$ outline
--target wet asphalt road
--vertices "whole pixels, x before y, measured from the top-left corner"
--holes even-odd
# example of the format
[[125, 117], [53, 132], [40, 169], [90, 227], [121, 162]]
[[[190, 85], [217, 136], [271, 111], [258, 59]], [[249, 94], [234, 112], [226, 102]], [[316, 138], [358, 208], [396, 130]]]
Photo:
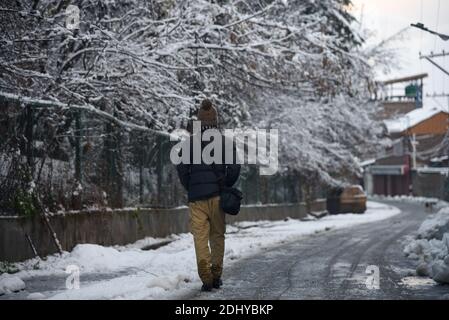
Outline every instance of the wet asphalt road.
[[[426, 215], [422, 204], [418, 204], [388, 201], [384, 203], [393, 205], [401, 209], [402, 213], [386, 220], [361, 225], [349, 228], [325, 232], [304, 237], [293, 243], [289, 243], [241, 261], [226, 270], [223, 277], [224, 285], [221, 290], [215, 290], [211, 293], [201, 293], [189, 298], [196, 299], [444, 299], [449, 299], [449, 285], [438, 285], [429, 278], [414, 277], [416, 262], [405, 257], [402, 252], [406, 236], [415, 233]], [[379, 289], [369, 289], [366, 284], [368, 276], [365, 271], [369, 265], [379, 267]]]

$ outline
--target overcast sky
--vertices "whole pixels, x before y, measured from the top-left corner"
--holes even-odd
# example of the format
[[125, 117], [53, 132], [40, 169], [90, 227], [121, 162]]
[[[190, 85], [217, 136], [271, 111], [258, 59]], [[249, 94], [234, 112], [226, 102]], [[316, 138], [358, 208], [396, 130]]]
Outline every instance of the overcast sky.
[[[423, 22], [427, 28], [449, 35], [449, 0], [352, 0], [354, 13], [357, 18], [362, 20], [363, 29], [369, 29], [375, 32], [375, 36], [370, 41], [379, 41], [389, 37], [412, 23]], [[424, 94], [443, 93], [449, 94], [449, 77], [426, 60], [419, 58], [419, 52], [423, 53], [449, 51], [449, 41], [444, 41], [433, 35], [415, 28], [409, 28], [403, 41], [396, 43], [394, 47], [398, 48], [400, 68], [387, 75], [378, 74], [380, 79], [385, 79], [411, 75], [421, 73], [428, 73], [429, 77], [424, 81]], [[425, 106], [438, 105], [449, 108], [448, 98], [425, 98]], [[449, 56], [441, 58], [434, 59], [447, 70], [449, 70]]]

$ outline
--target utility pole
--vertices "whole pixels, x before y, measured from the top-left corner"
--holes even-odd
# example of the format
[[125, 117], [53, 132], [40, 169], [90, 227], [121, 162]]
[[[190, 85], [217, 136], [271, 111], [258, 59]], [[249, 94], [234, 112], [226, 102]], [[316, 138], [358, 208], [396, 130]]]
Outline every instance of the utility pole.
[[416, 161], [417, 155], [416, 157], [417, 151], [416, 147], [420, 143], [416, 141], [416, 134], [414, 133], [413, 132], [411, 144], [412, 146], [412, 168], [415, 169], [416, 169]]
[[[433, 53], [431, 50], [431, 53], [427, 55], [422, 55], [421, 52], [419, 53], [420, 57], [420, 59], [425, 59], [431, 63], [439, 69], [448, 76], [449, 76], [449, 71], [444, 68], [433, 60], [431, 59], [438, 58], [449, 56], [449, 53], [443, 50], [441, 53]], [[433, 95], [431, 95], [427, 94], [427, 97], [448, 97], [448, 113], [449, 111], [449, 94], [442, 92], [444, 93], [439, 94], [433, 93]]]
[[[432, 51], [430, 55], [424, 56], [420, 54], [420, 59], [424, 59], [423, 58], [427, 60], [442, 71], [444, 73], [449, 76], [449, 72], [434, 61], [432, 60], [433, 58], [444, 57], [448, 55], [449, 55], [448, 52], [447, 54], [444, 50], [439, 54], [434, 54]], [[449, 40], [449, 35], [442, 34], [428, 29], [422, 23], [419, 23], [415, 24], [411, 24], [412, 27], [418, 28], [422, 30], [430, 33], [440, 37], [443, 41], [445, 41]], [[448, 98], [448, 114], [449, 112], [449, 95], [442, 93], [442, 94], [438, 96], [447, 96]], [[449, 186], [449, 178], [447, 178], [446, 181], [447, 186]], [[449, 148], [448, 150], [448, 157], [449, 155]], [[449, 196], [447, 193], [446, 197]], [[446, 200], [449, 200], [449, 199], [446, 198]], [[447, 138], [447, 134], [446, 132], [446, 136]], [[448, 126], [449, 128], [449, 123]]]
[[433, 60], [431, 59], [442, 57], [449, 56], [449, 53], [448, 53], [443, 50], [442, 53], [434, 54], [432, 51], [430, 54], [426, 55], [418, 54], [420, 55], [420, 59], [425, 59], [429, 61], [431, 63], [438, 68], [447, 75], [449, 76], [449, 72]]

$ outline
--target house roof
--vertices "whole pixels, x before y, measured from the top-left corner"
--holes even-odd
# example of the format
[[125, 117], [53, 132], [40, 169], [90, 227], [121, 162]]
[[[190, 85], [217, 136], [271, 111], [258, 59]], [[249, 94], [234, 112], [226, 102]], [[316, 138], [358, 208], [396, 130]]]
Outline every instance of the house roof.
[[397, 83], [413, 81], [414, 80], [419, 80], [428, 77], [428, 74], [426, 73], [421, 73], [423, 74], [419, 74], [411, 76], [394, 79], [392, 79], [384, 81], [380, 81], [381, 84], [386, 85]]
[[439, 174], [448, 176], [449, 174], [449, 168], [447, 167], [421, 167], [423, 168], [418, 168], [415, 170], [419, 173], [439, 173]]
[[385, 120], [384, 122], [386, 126], [389, 133], [400, 133], [415, 126], [416, 125], [442, 112], [449, 113], [438, 106], [434, 106], [427, 108], [423, 107], [423, 108], [416, 109], [408, 113], [397, 119], [391, 120]]
[[449, 156], [445, 155], [446, 156], [435, 157], [429, 160], [432, 162], [441, 162], [449, 159]]
[[360, 162], [359, 164], [362, 168], [363, 167], [369, 166], [375, 163], [376, 161], [376, 159], [374, 158], [366, 160]]

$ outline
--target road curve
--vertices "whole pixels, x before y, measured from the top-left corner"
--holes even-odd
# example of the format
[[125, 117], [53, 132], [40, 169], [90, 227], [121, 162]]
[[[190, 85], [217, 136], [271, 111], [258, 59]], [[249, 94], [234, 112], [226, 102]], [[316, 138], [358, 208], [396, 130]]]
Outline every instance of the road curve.
[[[437, 285], [428, 279], [414, 276], [415, 262], [408, 259], [402, 253], [405, 237], [414, 233], [426, 216], [422, 204], [389, 201], [384, 203], [400, 208], [402, 213], [386, 220], [360, 225], [344, 229], [335, 230], [304, 237], [295, 242], [282, 245], [236, 263], [230, 268], [226, 269], [223, 277], [224, 285], [221, 290], [215, 290], [211, 293], [201, 293], [189, 298], [196, 299], [367, 299], [439, 299], [449, 294], [449, 286]], [[366, 284], [367, 276], [366, 271], [368, 266], [378, 267], [380, 279], [378, 288], [368, 288]]]

